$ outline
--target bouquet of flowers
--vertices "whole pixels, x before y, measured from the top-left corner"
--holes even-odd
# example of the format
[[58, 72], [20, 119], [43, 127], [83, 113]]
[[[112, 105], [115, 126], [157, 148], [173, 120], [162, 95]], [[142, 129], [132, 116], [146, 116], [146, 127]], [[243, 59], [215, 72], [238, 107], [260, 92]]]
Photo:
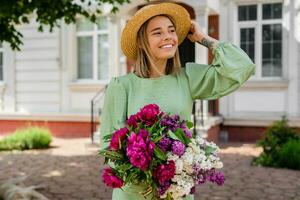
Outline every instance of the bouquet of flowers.
[[126, 126], [105, 137], [104, 140], [109, 142], [109, 147], [98, 152], [105, 157], [105, 163], [111, 164], [110, 167], [103, 170], [102, 178], [104, 183], [108, 186], [114, 188], [120, 188], [126, 184], [145, 184], [149, 187], [143, 193], [144, 196], [151, 194], [160, 199], [183, 199], [186, 195], [195, 193], [195, 186], [203, 184], [207, 181], [222, 185], [225, 179], [223, 173], [216, 171], [224, 166], [217, 155], [219, 149], [214, 143], [209, 142], [198, 136], [193, 137], [189, 129], [193, 127], [193, 122], [185, 120], [181, 120], [178, 115], [171, 115], [161, 111], [158, 105], [154, 104], [150, 104], [141, 108], [139, 112], [126, 119]]

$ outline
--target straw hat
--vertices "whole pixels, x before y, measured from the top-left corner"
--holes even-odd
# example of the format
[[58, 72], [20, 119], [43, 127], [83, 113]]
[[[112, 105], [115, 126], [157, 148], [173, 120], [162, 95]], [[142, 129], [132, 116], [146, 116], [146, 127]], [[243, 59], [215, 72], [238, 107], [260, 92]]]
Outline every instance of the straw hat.
[[184, 40], [188, 33], [190, 29], [191, 21], [190, 16], [187, 10], [183, 7], [177, 4], [171, 3], [161, 3], [159, 4], [149, 5], [142, 8], [137, 12], [135, 14], [128, 22], [123, 30], [121, 37], [121, 48], [123, 52], [128, 58], [136, 60], [137, 54], [137, 34], [141, 26], [149, 19], [155, 16], [163, 14], [171, 17], [175, 24], [177, 36], [178, 36], [178, 45]]

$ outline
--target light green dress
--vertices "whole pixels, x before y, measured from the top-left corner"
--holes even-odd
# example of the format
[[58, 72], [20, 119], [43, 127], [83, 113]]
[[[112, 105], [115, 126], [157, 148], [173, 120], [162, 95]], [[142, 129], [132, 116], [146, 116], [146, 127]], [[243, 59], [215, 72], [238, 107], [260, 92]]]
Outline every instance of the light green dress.
[[[132, 73], [123, 76], [112, 78], [108, 86], [105, 97], [103, 110], [101, 118], [101, 126], [100, 130], [102, 136], [112, 132], [117, 129], [123, 127], [125, 119], [131, 115], [139, 111], [140, 108], [147, 104], [154, 103], [160, 106], [163, 111], [173, 114], [179, 114], [180, 118], [190, 120], [193, 102], [196, 99], [216, 99], [226, 95], [238, 89], [255, 71], [255, 65], [244, 51], [232, 44], [227, 42], [219, 42], [214, 48], [212, 52], [214, 56], [213, 61], [211, 65], [206, 65], [194, 63], [188, 63], [176, 75], [167, 75], [157, 78], [141, 78]], [[113, 189], [113, 200], [143, 200], [144, 198], [140, 193], [144, 187], [142, 186], [124, 186], [123, 190], [117, 189]], [[186, 199], [193, 199], [193, 195], [189, 195]], [[103, 144], [104, 148], [109, 144]]]

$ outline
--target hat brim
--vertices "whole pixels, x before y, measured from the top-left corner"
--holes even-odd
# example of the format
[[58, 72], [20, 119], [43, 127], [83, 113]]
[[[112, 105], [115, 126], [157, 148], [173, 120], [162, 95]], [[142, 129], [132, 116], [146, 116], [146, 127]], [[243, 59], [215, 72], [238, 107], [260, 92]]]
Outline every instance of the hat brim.
[[163, 3], [157, 4], [147, 6], [138, 11], [127, 23], [124, 29], [121, 36], [121, 48], [123, 52], [127, 57], [131, 59], [136, 60], [137, 56], [137, 34], [140, 28], [146, 21], [155, 16], [160, 15], [166, 15], [171, 17], [175, 25], [178, 38], [178, 44], [182, 43], [186, 37], [190, 29], [191, 23], [190, 15], [187, 10], [183, 7], [177, 4], [171, 3]]

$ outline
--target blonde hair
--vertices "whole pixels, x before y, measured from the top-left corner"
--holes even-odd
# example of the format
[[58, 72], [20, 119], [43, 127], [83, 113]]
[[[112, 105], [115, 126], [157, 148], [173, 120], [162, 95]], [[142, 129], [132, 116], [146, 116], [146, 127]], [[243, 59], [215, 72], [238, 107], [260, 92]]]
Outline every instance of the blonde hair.
[[[150, 66], [151, 66], [155, 67], [150, 51], [146, 30], [148, 24], [150, 20], [157, 16], [154, 16], [145, 22], [140, 28], [137, 35], [137, 42], [138, 46], [137, 51], [137, 59], [134, 66], [134, 69], [136, 73], [139, 77], [145, 78], [149, 78], [150, 76]], [[177, 48], [174, 57], [168, 59], [167, 61], [165, 73], [166, 75], [170, 74], [174, 74], [178, 72], [180, 70], [181, 66], [178, 47]], [[172, 19], [172, 18], [166, 15], [156, 15], [159, 16], [164, 16], [168, 18], [173, 24], [176, 30], [175, 24]]]

